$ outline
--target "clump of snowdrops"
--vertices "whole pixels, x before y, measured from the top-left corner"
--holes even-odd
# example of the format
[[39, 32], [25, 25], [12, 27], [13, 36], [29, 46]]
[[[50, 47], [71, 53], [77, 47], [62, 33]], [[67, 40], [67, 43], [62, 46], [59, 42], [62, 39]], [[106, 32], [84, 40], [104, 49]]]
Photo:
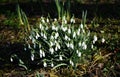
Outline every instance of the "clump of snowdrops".
[[41, 17], [39, 22], [36, 27], [32, 27], [30, 32], [26, 38], [26, 42], [27, 44], [24, 49], [25, 51], [29, 50], [31, 54], [31, 61], [39, 60], [37, 64], [40, 65], [38, 64], [42, 63], [44, 67], [55, 67], [63, 65], [69, 65], [75, 67], [77, 66], [77, 64], [85, 63], [91, 60], [91, 54], [95, 52], [92, 51], [95, 49], [94, 45], [97, 40], [97, 36], [95, 34], [93, 38], [91, 35], [89, 29], [87, 29], [87, 25], [86, 24], [81, 22], [81, 24], [75, 24], [75, 19], [73, 16], [70, 20], [70, 22], [69, 23], [64, 15], [60, 23], [57, 19], [55, 19], [52, 21], [48, 18]]

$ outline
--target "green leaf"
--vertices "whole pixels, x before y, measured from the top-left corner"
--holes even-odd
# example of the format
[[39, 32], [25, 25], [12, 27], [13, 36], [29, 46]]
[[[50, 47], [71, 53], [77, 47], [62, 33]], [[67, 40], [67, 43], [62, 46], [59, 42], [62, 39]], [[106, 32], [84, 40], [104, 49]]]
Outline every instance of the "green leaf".
[[66, 66], [68, 64], [62, 63], [60, 64], [59, 64], [52, 68], [52, 70], [53, 70], [61, 66]]

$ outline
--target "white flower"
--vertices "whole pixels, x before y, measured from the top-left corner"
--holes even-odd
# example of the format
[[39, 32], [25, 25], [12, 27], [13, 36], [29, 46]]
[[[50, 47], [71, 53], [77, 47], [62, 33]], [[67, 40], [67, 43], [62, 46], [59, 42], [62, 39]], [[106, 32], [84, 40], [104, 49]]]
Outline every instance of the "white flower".
[[68, 32], [70, 35], [71, 33], [71, 29], [69, 27]]
[[66, 47], [70, 47], [69, 41], [66, 45], [68, 46]]
[[30, 43], [29, 45], [28, 43], [28, 48], [31, 49]]
[[83, 24], [80, 25], [81, 29], [83, 29]]
[[102, 37], [102, 43], [106, 42], [105, 41], [104, 37], [103, 39]]
[[91, 46], [91, 49], [93, 49], [94, 45], [93, 47], [93, 43]]
[[11, 56], [10, 61], [13, 62], [13, 58]]
[[68, 40], [69, 37], [66, 35], [65, 36], [65, 40]]
[[27, 50], [25, 46], [24, 48], [25, 52]]
[[55, 32], [55, 39], [57, 39], [59, 35], [58, 31], [56, 34]]
[[45, 52], [43, 50], [42, 54], [44, 58], [45, 56]]
[[82, 46], [85, 51], [87, 48], [87, 46], [85, 42], [84, 43], [83, 41]]
[[52, 55], [54, 53], [54, 49], [51, 47], [49, 50], [51, 53]]
[[35, 39], [33, 37], [32, 41], [33, 45], [35, 43]]
[[36, 37], [37, 40], [40, 36], [37, 32]]
[[48, 30], [48, 26], [47, 27], [46, 25], [45, 30]]
[[44, 57], [42, 56], [44, 55], [40, 54], [40, 58]]
[[97, 36], [95, 34], [94, 36], [94, 40], [96, 43], [97, 40]]
[[44, 35], [44, 33], [42, 31], [41, 34], [42, 38]]
[[42, 31], [43, 29], [43, 27], [41, 23], [40, 22], [39, 27]]
[[47, 23], [49, 23], [49, 19], [47, 17]]
[[78, 37], [80, 34], [80, 27], [77, 32]]
[[30, 34], [29, 39], [32, 39], [32, 36]]
[[73, 67], [74, 65], [74, 64], [72, 60], [70, 60], [70, 63]]
[[56, 43], [56, 46], [59, 50], [60, 48], [60, 44], [58, 43]]
[[54, 65], [52, 61], [51, 63], [51, 67], [54, 67]]
[[56, 52], [58, 49], [56, 45], [55, 50]]
[[61, 61], [63, 60], [62, 55], [60, 55], [59, 58]]
[[36, 44], [34, 42], [34, 48], [36, 48]]
[[31, 55], [31, 59], [33, 62], [34, 58], [34, 54]]
[[79, 45], [79, 46], [80, 48], [82, 44], [81, 43], [80, 41], [78, 45]]
[[81, 57], [81, 52], [78, 52], [78, 57]]
[[61, 26], [62, 30], [65, 32], [67, 29], [67, 27], [63, 26], [65, 27]]
[[53, 26], [52, 24], [52, 30], [55, 30], [56, 29], [54, 24]]
[[40, 49], [39, 53], [40, 52], [41, 55], [43, 51]]
[[43, 17], [42, 18], [42, 22], [45, 23], [45, 21]]
[[43, 37], [46, 39], [47, 39], [47, 37], [45, 33], [44, 33]]
[[73, 23], [75, 23], [75, 19], [73, 18], [71, 18], [70, 22]]
[[39, 42], [39, 48], [41, 48], [41, 44]]
[[47, 63], [45, 61], [43, 64], [44, 67], [47, 67]]
[[54, 44], [51, 40], [50, 42], [50, 46], [53, 46]]
[[55, 19], [54, 17], [54, 21], [57, 21], [56, 17]]
[[70, 48], [74, 49], [74, 47], [73, 43], [70, 43]]
[[74, 39], [76, 37], [76, 33], [74, 31], [73, 36]]
[[85, 50], [87, 49], [87, 45], [85, 44], [83, 47], [84, 51]]
[[53, 34], [52, 36], [51, 34], [50, 39], [53, 40], [54, 38]]
[[76, 53], [78, 54], [79, 52], [77, 49]]

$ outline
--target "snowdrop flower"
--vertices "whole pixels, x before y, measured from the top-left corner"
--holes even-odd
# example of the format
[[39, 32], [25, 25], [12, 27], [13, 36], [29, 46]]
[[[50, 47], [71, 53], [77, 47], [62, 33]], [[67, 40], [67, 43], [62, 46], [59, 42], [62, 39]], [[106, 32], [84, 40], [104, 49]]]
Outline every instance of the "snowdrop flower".
[[59, 58], [61, 61], [63, 60], [62, 55], [60, 55]]
[[31, 34], [29, 37], [30, 41], [32, 38]]
[[31, 55], [31, 59], [33, 62], [34, 58], [34, 54]]
[[64, 23], [67, 24], [67, 20], [65, 18]]
[[74, 47], [73, 43], [70, 43], [70, 48], [74, 49]]
[[43, 23], [45, 23], [45, 21], [43, 17], [41, 17]]
[[66, 47], [70, 47], [69, 41], [66, 45], [68, 46]]
[[48, 30], [48, 26], [47, 27], [46, 25], [45, 30]]
[[54, 50], [51, 46], [49, 50], [51, 53], [52, 55], [54, 52]]
[[81, 29], [83, 29], [83, 24], [80, 25]]
[[80, 41], [78, 44], [80, 48], [82, 44], [81, 43]]
[[28, 48], [31, 49], [30, 43], [29, 45], [28, 43]]
[[71, 18], [70, 22], [73, 23], [75, 23], [75, 19], [73, 18]]
[[77, 32], [78, 37], [80, 34], [80, 27]]
[[46, 39], [47, 39], [47, 37], [45, 33], [44, 33], [43, 37]]
[[36, 44], [34, 42], [34, 48], [36, 48]]
[[106, 42], [105, 41], [104, 37], [103, 39], [102, 37], [102, 43]]
[[51, 40], [50, 43], [51, 48], [54, 44]]
[[68, 32], [70, 35], [71, 33], [71, 29], [69, 27]]
[[37, 40], [40, 36], [37, 32], [36, 37]]
[[79, 52], [77, 49], [76, 51], [77, 55]]
[[54, 24], [52, 26], [52, 30], [56, 30], [56, 28]]
[[43, 50], [42, 54], [44, 58], [45, 56], [45, 52]]
[[47, 64], [44, 60], [43, 66], [46, 67], [47, 67]]
[[59, 50], [60, 48], [60, 44], [58, 43], [56, 43], [56, 46]]
[[55, 23], [57, 20], [55, 17], [54, 19]]
[[41, 48], [39, 52], [40, 58], [45, 57], [45, 53]]
[[61, 26], [62, 30], [65, 32], [67, 29], [67, 27], [65, 27]]
[[49, 23], [49, 19], [47, 17], [47, 23]]
[[41, 34], [42, 38], [44, 35], [44, 33], [42, 31]]
[[11, 56], [10, 61], [13, 62], [13, 58]]
[[26, 49], [28, 48], [24, 47], [24, 51], [28, 50]]
[[54, 67], [54, 65], [52, 61], [51, 63], [51, 67]]
[[41, 48], [39, 51], [39, 52], [41, 55], [43, 51], [42, 50]]
[[41, 44], [39, 42], [39, 48], [41, 48]]
[[73, 36], [74, 39], [76, 37], [76, 33], [74, 31]]
[[55, 50], [56, 52], [58, 49], [56, 45]]
[[40, 22], [39, 27], [41, 30], [44, 30], [44, 28]]
[[35, 39], [33, 37], [32, 41], [33, 45], [35, 43]]
[[94, 38], [93, 41], [93, 45], [97, 40], [97, 36], [95, 34], [93, 38]]
[[59, 35], [58, 31], [56, 34], [55, 32], [55, 39], [57, 39]]
[[53, 40], [54, 38], [53, 34], [52, 36], [51, 34], [50, 39]]
[[87, 48], [87, 46], [85, 42], [83, 42], [82, 45], [84, 50], [88, 49]]
[[74, 65], [74, 64], [72, 60], [70, 60], [70, 63], [73, 67]]
[[91, 46], [91, 49], [93, 49], [94, 45], [93, 47], [93, 43]]
[[65, 40], [68, 40], [69, 37], [66, 35], [65, 36]]
[[81, 52], [78, 52], [78, 57], [81, 57]]
[[83, 46], [84, 51], [85, 50], [87, 49], [87, 45], [85, 43]]
[[97, 37], [98, 36], [94, 35], [94, 41], [97, 41]]

